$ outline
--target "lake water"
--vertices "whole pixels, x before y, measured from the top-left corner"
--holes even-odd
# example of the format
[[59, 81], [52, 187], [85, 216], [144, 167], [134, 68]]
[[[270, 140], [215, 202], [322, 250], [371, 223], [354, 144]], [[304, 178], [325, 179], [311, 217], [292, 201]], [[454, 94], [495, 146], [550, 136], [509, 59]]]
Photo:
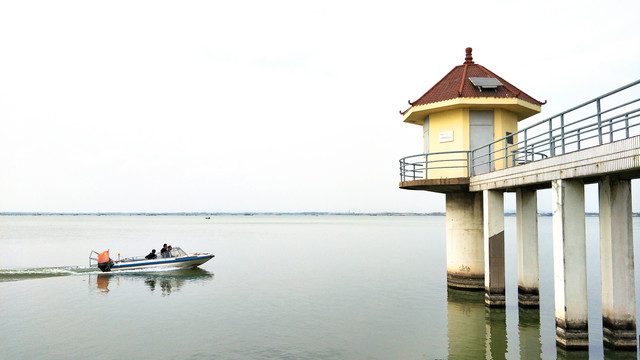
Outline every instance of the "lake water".
[[[587, 217], [590, 352], [566, 353], [556, 349], [553, 301], [551, 217], [540, 217], [541, 310], [518, 311], [517, 303], [517, 273], [514, 217], [505, 218], [507, 285], [507, 309], [489, 309], [484, 306], [484, 293], [447, 290], [446, 283], [445, 218], [441, 216], [213, 216], [209, 220], [202, 216], [0, 216], [0, 359], [72, 359], [89, 358], [112, 359], [328, 359], [589, 358], [636, 358], [636, 353], [613, 353], [602, 348], [598, 228], [598, 218]], [[188, 251], [214, 252], [216, 257], [196, 270], [134, 271], [106, 274], [87, 268], [89, 252], [110, 249], [112, 257], [147, 254], [153, 247], [158, 250], [164, 242]], [[636, 260], [638, 255], [639, 218], [634, 218]]]

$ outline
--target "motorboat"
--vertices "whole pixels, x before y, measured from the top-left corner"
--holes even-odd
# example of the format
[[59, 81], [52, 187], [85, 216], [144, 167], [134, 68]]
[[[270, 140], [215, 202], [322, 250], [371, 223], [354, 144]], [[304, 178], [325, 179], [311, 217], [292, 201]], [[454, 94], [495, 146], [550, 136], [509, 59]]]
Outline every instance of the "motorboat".
[[97, 267], [104, 272], [137, 269], [160, 268], [175, 268], [177, 269], [194, 268], [205, 263], [216, 255], [208, 253], [192, 253], [188, 254], [179, 247], [175, 247], [166, 253], [165, 257], [160, 257], [148, 259], [144, 256], [127, 257], [120, 259], [119, 255], [117, 260], [112, 260], [109, 255], [109, 250], [104, 251], [99, 253], [95, 251], [91, 251], [89, 258], [89, 267]]

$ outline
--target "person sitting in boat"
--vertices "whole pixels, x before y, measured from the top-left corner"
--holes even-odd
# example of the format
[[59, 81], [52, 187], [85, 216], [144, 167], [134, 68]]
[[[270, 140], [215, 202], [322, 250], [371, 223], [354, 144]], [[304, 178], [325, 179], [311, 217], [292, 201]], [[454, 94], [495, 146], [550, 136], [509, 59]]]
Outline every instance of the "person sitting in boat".
[[167, 249], [166, 256], [167, 257], [172, 257], [171, 250], [172, 252], [172, 247], [170, 244]]
[[161, 257], [164, 258], [168, 257], [169, 254], [166, 252], [168, 251], [167, 244], [165, 243], [162, 248], [160, 254], [161, 252]]
[[156, 251], [155, 249], [152, 249], [151, 253], [150, 253], [146, 256], [144, 257], [147, 259], [155, 259], [157, 258]]

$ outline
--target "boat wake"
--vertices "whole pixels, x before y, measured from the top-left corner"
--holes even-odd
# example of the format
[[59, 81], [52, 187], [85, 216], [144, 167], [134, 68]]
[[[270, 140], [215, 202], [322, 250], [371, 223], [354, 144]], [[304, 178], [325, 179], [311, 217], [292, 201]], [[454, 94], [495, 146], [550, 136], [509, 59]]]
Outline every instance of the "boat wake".
[[152, 277], [181, 278], [193, 278], [212, 277], [212, 273], [199, 268], [191, 269], [177, 269], [173, 267], [169, 267], [148, 269], [129, 269], [115, 273], [104, 273], [96, 267], [86, 267], [69, 266], [65, 267], [52, 267], [12, 269], [0, 268], [0, 283], [5, 282], [67, 276], [86, 275], [95, 275], [114, 276], [118, 275], [122, 277], [130, 276], [131, 277]]
[[68, 276], [96, 273], [100, 273], [100, 270], [96, 268], [78, 267], [54, 267], [34, 268], [12, 269], [6, 269], [0, 268], [0, 282], [16, 281], [23, 280], [37, 279], [53, 277]]

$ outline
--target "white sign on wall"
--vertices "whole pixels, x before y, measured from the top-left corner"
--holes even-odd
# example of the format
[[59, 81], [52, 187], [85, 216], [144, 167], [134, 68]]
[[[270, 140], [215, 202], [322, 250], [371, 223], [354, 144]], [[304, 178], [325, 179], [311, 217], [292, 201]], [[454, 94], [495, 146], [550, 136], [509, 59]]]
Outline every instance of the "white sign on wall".
[[447, 142], [453, 142], [454, 140], [453, 135], [453, 131], [445, 131], [439, 133], [439, 141], [440, 143]]

